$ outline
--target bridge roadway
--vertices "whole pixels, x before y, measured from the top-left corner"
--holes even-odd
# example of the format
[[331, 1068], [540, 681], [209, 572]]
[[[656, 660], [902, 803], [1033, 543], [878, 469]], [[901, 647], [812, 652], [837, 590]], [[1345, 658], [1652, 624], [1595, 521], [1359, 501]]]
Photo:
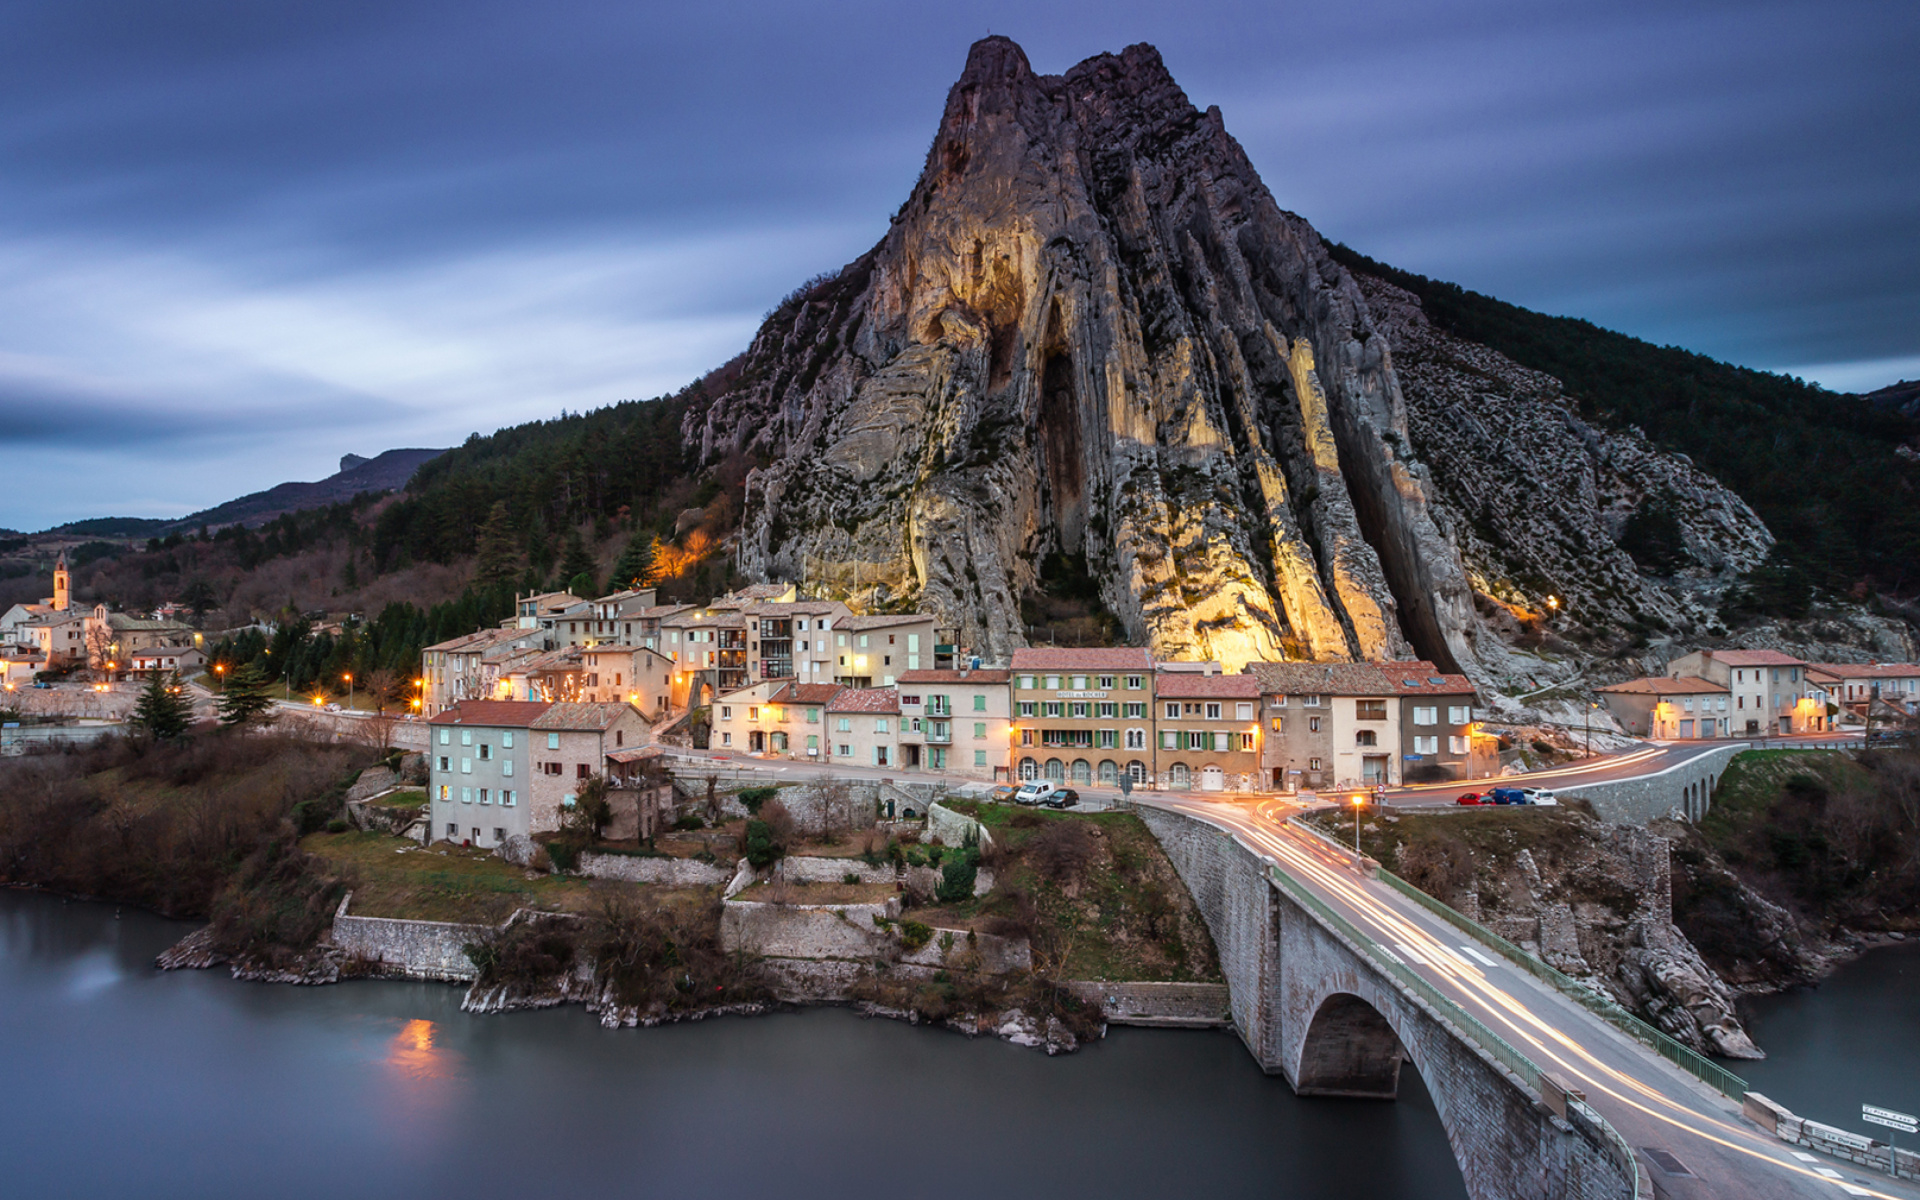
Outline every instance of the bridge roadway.
[[[1289, 877], [1541, 1067], [1578, 1091], [1613, 1124], [1648, 1167], [1658, 1195], [1684, 1200], [1733, 1197], [1749, 1200], [1847, 1195], [1913, 1200], [1920, 1190], [1839, 1160], [1802, 1161], [1791, 1147], [1742, 1119], [1736, 1105], [1539, 980], [1476, 946], [1467, 937], [1400, 893], [1355, 871], [1352, 856], [1286, 822], [1302, 806], [1292, 801], [1136, 794], [1132, 800], [1201, 820], [1232, 833], [1277, 864]], [[1648, 1149], [1672, 1154], [1690, 1175], [1663, 1169]]]

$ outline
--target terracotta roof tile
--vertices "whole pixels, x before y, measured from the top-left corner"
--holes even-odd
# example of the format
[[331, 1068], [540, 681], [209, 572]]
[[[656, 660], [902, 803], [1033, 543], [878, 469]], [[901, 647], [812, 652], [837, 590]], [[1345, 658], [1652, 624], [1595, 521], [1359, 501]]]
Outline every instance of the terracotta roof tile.
[[1010, 667], [1014, 671], [1151, 671], [1154, 665], [1150, 651], [1144, 648], [1078, 648], [1035, 647], [1014, 650]]
[[1647, 695], [1726, 694], [1729, 688], [1704, 679], [1689, 677], [1645, 677], [1597, 688], [1598, 692], [1608, 694]]
[[1154, 689], [1156, 696], [1172, 699], [1201, 698], [1257, 699], [1261, 693], [1260, 681], [1253, 676], [1244, 674], [1231, 675], [1221, 674], [1208, 675], [1185, 672], [1161, 672], [1156, 674]]
[[535, 729], [569, 731], [602, 731], [610, 727], [622, 714], [633, 710], [622, 704], [565, 702], [547, 705], [547, 711], [532, 722], [530, 727]]
[[1011, 680], [1012, 671], [992, 667], [966, 671], [956, 670], [910, 670], [897, 677], [899, 684], [957, 684], [964, 683], [1004, 685]]
[[500, 701], [492, 700], [464, 700], [430, 718], [429, 724], [446, 725], [492, 726], [524, 729], [553, 705], [544, 702]]
[[863, 713], [895, 713], [899, 711], [898, 694], [896, 688], [860, 688], [846, 687], [840, 689], [827, 706], [828, 712]]
[[1728, 665], [1740, 667], [1773, 666], [1796, 666], [1805, 665], [1802, 660], [1779, 651], [1762, 649], [1758, 650], [1722, 650], [1703, 652], [1704, 656]]

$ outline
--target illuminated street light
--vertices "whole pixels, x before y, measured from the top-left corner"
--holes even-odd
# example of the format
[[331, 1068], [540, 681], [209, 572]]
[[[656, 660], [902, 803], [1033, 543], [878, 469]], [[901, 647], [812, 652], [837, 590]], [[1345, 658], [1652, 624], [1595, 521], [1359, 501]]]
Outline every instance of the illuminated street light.
[[353, 677], [351, 673], [343, 673], [343, 680], [349, 684], [349, 708], [353, 708]]
[[1361, 856], [1360, 841], [1360, 814], [1366, 803], [1364, 794], [1355, 794], [1352, 799], [1355, 815], [1355, 855], [1357, 860]]

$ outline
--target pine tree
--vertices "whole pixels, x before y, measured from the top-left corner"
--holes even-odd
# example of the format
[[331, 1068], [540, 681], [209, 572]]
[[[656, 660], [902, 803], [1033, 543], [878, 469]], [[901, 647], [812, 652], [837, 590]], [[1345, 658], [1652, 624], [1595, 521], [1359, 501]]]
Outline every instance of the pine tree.
[[597, 565], [577, 528], [570, 531], [558, 574], [570, 587], [582, 574], [588, 577], [588, 587], [582, 598], [591, 598], [596, 590], [590, 585]]
[[506, 501], [495, 501], [477, 536], [477, 552], [474, 581], [481, 588], [495, 587], [511, 583], [518, 566], [518, 552]]
[[140, 696], [129, 722], [155, 741], [166, 741], [183, 737], [192, 724], [192, 708], [184, 693], [178, 672], [164, 674], [154, 671]]
[[623, 590], [643, 587], [652, 579], [656, 561], [656, 536], [648, 532], [636, 532], [630, 539], [621, 557], [616, 564], [608, 585], [610, 590]]
[[271, 720], [273, 703], [266, 677], [256, 662], [248, 662], [231, 673], [219, 701], [220, 720], [225, 725], [242, 727], [253, 724], [266, 724]]

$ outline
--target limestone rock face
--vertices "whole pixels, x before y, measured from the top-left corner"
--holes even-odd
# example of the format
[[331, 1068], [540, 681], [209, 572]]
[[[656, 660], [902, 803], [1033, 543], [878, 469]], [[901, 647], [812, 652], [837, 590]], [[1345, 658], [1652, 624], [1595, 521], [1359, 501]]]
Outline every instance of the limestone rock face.
[[[1675, 625], [1705, 620], [1715, 583], [1760, 559], [1772, 539], [1744, 503], [1686, 463], [1579, 422], [1549, 379], [1430, 329], [1410, 295], [1349, 274], [1305, 220], [1278, 207], [1220, 116], [1193, 108], [1149, 45], [1095, 57], [1058, 76], [1037, 75], [1011, 40], [991, 37], [973, 46], [914, 189], [872, 251], [789, 298], [764, 323], [730, 387], [689, 407], [682, 434], [708, 463], [739, 454], [753, 459], [737, 560], [749, 577], [820, 581], [916, 602], [958, 628], [960, 641], [994, 662], [1025, 642], [1020, 603], [1053, 555], [1079, 556], [1129, 638], [1165, 655], [1223, 660], [1423, 657], [1488, 681], [1502, 673], [1492, 602], [1559, 592], [1590, 614], [1612, 605]], [[1651, 583], [1616, 543], [1635, 506], [1652, 494], [1681, 510], [1689, 567], [1679, 582]]]
[[958, 625], [962, 641], [997, 659], [1024, 642], [1018, 604], [1050, 554], [1082, 555], [1110, 610], [1160, 654], [1221, 658], [1231, 669], [1251, 659], [1424, 656], [1451, 665], [1472, 661], [1477, 626], [1465, 569], [1431, 511], [1427, 468], [1409, 458], [1407, 417], [1385, 339], [1375, 331], [1359, 288], [1305, 221], [1279, 208], [1214, 110], [1196, 111], [1148, 45], [1087, 60], [1061, 76], [1037, 76], [1012, 41], [992, 37], [973, 46], [915, 189], [873, 251], [780, 307], [761, 330], [732, 389], [690, 410], [684, 433], [708, 460], [743, 451], [765, 463], [751, 474], [739, 563], [750, 576], [830, 579], [912, 596]]

